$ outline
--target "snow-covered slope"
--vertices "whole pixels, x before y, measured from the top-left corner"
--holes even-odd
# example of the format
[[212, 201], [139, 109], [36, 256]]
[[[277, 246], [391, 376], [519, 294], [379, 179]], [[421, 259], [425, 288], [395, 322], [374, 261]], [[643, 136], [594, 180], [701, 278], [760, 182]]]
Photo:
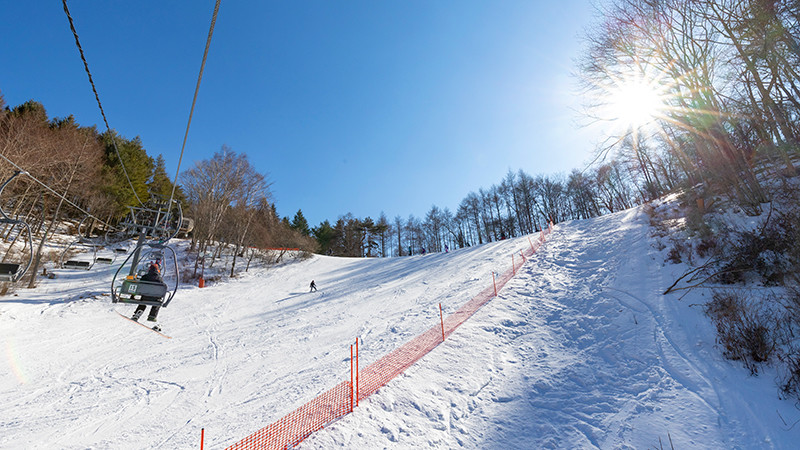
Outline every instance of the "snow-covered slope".
[[[367, 365], [438, 322], [438, 302], [448, 314], [491, 283], [491, 272], [509, 269], [512, 253], [528, 245], [527, 237], [442, 254], [389, 259], [355, 259], [320, 257], [275, 268], [254, 270], [234, 281], [205, 288], [185, 287], [159, 317], [170, 341], [118, 317], [106, 294], [114, 268], [96, 268], [89, 272], [58, 271], [59, 277], [0, 300], [0, 338], [4, 347], [0, 375], [0, 448], [198, 448], [201, 428], [205, 428], [207, 448], [222, 448], [241, 439], [349, 377], [349, 345], [357, 335], [362, 338], [361, 365]], [[756, 378], [718, 355], [710, 325], [696, 306], [703, 298], [661, 296], [676, 267], [662, 267], [663, 256], [651, 248], [645, 216], [634, 210], [592, 220], [559, 224], [547, 243], [504, 290], [434, 351], [347, 416], [304, 441], [304, 448], [453, 448], [645, 448], [673, 442], [676, 448], [793, 448], [800, 439], [800, 414], [791, 401], [779, 401], [770, 374]], [[134, 307], [117, 305], [116, 309], [129, 315]], [[313, 278], [320, 291], [307, 292]]]
[[304, 443], [310, 448], [417, 448], [421, 447], [512, 448], [670, 448], [670, 438], [675, 448], [798, 448], [800, 412], [793, 401], [779, 401], [771, 374], [752, 378], [738, 364], [722, 359], [714, 345], [713, 330], [697, 304], [705, 301], [699, 293], [681, 299], [660, 294], [683, 267], [663, 265], [664, 256], [651, 247], [646, 216], [636, 209], [591, 220], [559, 224], [544, 246], [494, 300], [479, 311], [444, 344], [352, 413]]

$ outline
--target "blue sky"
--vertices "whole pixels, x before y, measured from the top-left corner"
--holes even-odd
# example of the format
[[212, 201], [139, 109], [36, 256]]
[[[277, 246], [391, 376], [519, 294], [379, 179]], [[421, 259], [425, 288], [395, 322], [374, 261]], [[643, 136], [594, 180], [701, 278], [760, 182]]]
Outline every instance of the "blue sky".
[[[358, 217], [425, 215], [433, 204], [455, 210], [466, 193], [500, 182], [509, 169], [536, 174], [564, 173], [586, 166], [597, 138], [588, 130], [579, 128], [575, 59], [581, 55], [581, 35], [592, 19], [590, 0], [542, 1], [222, 1], [182, 167], [209, 157], [224, 144], [247, 156], [259, 171], [268, 175], [279, 214], [291, 217], [300, 207], [312, 225], [351, 212]], [[164, 155], [171, 177], [175, 171], [213, 7], [214, 0], [136, 1], [73, 0], [68, 3], [111, 127], [128, 137], [140, 136], [150, 156]], [[43, 103], [52, 118], [73, 114], [80, 124], [104, 127], [60, 2], [4, 2], [0, 8], [0, 90], [9, 106], [33, 99]]]

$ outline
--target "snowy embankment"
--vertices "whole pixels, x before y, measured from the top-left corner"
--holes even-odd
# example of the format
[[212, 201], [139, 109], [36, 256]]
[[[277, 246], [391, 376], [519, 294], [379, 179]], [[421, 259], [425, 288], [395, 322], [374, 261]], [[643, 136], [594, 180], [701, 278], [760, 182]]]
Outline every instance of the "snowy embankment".
[[[0, 338], [5, 346], [0, 371], [0, 448], [198, 448], [201, 427], [206, 429], [206, 447], [219, 448], [232, 444], [349, 377], [349, 345], [356, 336], [362, 337], [361, 364], [365, 366], [438, 322], [438, 302], [447, 315], [491, 283], [491, 272], [509, 269], [512, 253], [529, 244], [526, 237], [443, 254], [389, 259], [315, 258], [275, 268], [253, 270], [237, 280], [201, 289], [186, 286], [159, 316], [170, 341], [117, 317], [113, 309], [130, 314], [134, 306], [112, 305], [106, 293], [116, 265], [81, 273], [57, 270], [59, 277], [0, 301]], [[794, 448], [800, 440], [800, 414], [792, 401], [779, 401], [771, 375], [751, 377], [734, 362], [724, 361], [714, 347], [713, 330], [697, 304], [704, 302], [699, 292], [680, 299], [660, 294], [683, 266], [663, 266], [663, 255], [651, 247], [646, 216], [634, 210], [592, 220], [559, 224], [547, 242], [505, 289], [435, 350], [343, 418], [303, 442], [303, 448], [453, 448], [645, 448], [673, 442], [676, 448]], [[307, 293], [310, 279], [315, 279], [320, 291]]]

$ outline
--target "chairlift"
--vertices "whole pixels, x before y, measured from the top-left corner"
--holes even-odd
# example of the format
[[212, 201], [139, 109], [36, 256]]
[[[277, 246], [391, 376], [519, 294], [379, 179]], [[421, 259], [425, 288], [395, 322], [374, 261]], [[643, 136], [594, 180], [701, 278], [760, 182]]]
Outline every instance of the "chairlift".
[[94, 261], [95, 264], [107, 265], [111, 265], [115, 262], [117, 258], [117, 254], [116, 249], [109, 249], [106, 247], [100, 247], [103, 251], [103, 256], [95, 256]]
[[112, 265], [115, 260], [117, 255], [113, 255], [113, 257], [96, 257], [94, 263], [95, 261], [95, 264]]
[[[170, 302], [177, 291], [178, 285], [178, 272], [177, 255], [171, 247], [156, 243], [146, 244], [150, 249], [143, 249], [134, 268], [133, 263], [134, 256], [139, 252], [130, 254], [116, 272], [112, 281], [112, 303], [130, 303], [166, 307]], [[142, 280], [142, 276], [148, 272], [149, 266], [155, 261], [159, 261], [161, 265], [161, 274], [164, 284], [150, 281]]]
[[[14, 227], [18, 226], [22, 227], [17, 236], [21, 235], [24, 231], [27, 236], [27, 240], [25, 245], [28, 249], [28, 253], [27, 261], [7, 262], [0, 263], [0, 281], [9, 282], [17, 282], [23, 277], [29, 268], [33, 260], [33, 241], [30, 227], [25, 221], [10, 218], [2, 208], [2, 202], [0, 201], [0, 224], [6, 224]], [[25, 172], [17, 171], [0, 186], [0, 198], [4, 188], [16, 177]], [[11, 245], [16, 241], [16, 237]]]
[[162, 242], [166, 242], [176, 237], [181, 230], [183, 219], [181, 204], [176, 200], [172, 200], [172, 205], [167, 205], [167, 202], [155, 200], [149, 204], [139, 207], [130, 206], [128, 215], [121, 221], [119, 225], [130, 234], [142, 234], [154, 241]]
[[[77, 239], [68, 245], [61, 254], [59, 262], [59, 267], [66, 269], [90, 270], [97, 260], [97, 251], [99, 244], [84, 233], [83, 226], [86, 221], [90, 216], [86, 215], [79, 223], [77, 229]], [[87, 253], [91, 251], [92, 255], [90, 259], [86, 257], [78, 257], [72, 258], [71, 250], [80, 249], [88, 250], [80, 253]]]
[[178, 237], [187, 238], [194, 228], [195, 224], [194, 219], [185, 217], [182, 217], [181, 224], [179, 228], [179, 232]]
[[[125, 227], [139, 232], [139, 240], [135, 249], [125, 260], [116, 272], [112, 281], [112, 303], [130, 303], [166, 307], [171, 301], [178, 289], [178, 269], [177, 256], [174, 250], [165, 243], [176, 236], [182, 222], [182, 211], [179, 202], [173, 200], [173, 208], [167, 208], [166, 202], [156, 202], [140, 207], [131, 207], [127, 219], [120, 224]], [[147, 273], [149, 265], [156, 260], [161, 261], [161, 274], [164, 284], [143, 280], [142, 277]]]

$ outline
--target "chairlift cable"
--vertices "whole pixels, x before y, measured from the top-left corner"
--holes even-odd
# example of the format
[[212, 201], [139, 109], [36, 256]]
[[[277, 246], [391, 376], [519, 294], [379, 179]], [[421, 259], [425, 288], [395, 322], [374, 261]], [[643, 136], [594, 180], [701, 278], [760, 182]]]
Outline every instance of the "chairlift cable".
[[103, 220], [91, 214], [71, 201], [67, 198], [36, 178], [28, 172], [1, 153], [0, 152], [0, 157], [9, 163], [21, 172], [53, 194], [86, 215], [95, 219], [108, 227], [115, 229], [118, 228], [109, 224]]
[[180, 154], [172, 190], [169, 201], [166, 205], [170, 206], [173, 200], [178, 181], [178, 178], [187, 140], [192, 118], [204, 70], [209, 50], [221, 0], [216, 0], [206, 44], [198, 77], [196, 88], [194, 94], [189, 116]]
[[124, 174], [135, 197], [139, 204], [144, 205], [139, 197], [130, 179], [117, 145], [114, 135], [110, 127], [103, 108], [86, 59], [72, 18], [68, 8], [66, 0], [62, 0], [63, 8], [67, 16], [69, 23], [72, 32], [86, 72], [93, 91], [104, 122], [111, 138], [112, 145], [119, 160]]

